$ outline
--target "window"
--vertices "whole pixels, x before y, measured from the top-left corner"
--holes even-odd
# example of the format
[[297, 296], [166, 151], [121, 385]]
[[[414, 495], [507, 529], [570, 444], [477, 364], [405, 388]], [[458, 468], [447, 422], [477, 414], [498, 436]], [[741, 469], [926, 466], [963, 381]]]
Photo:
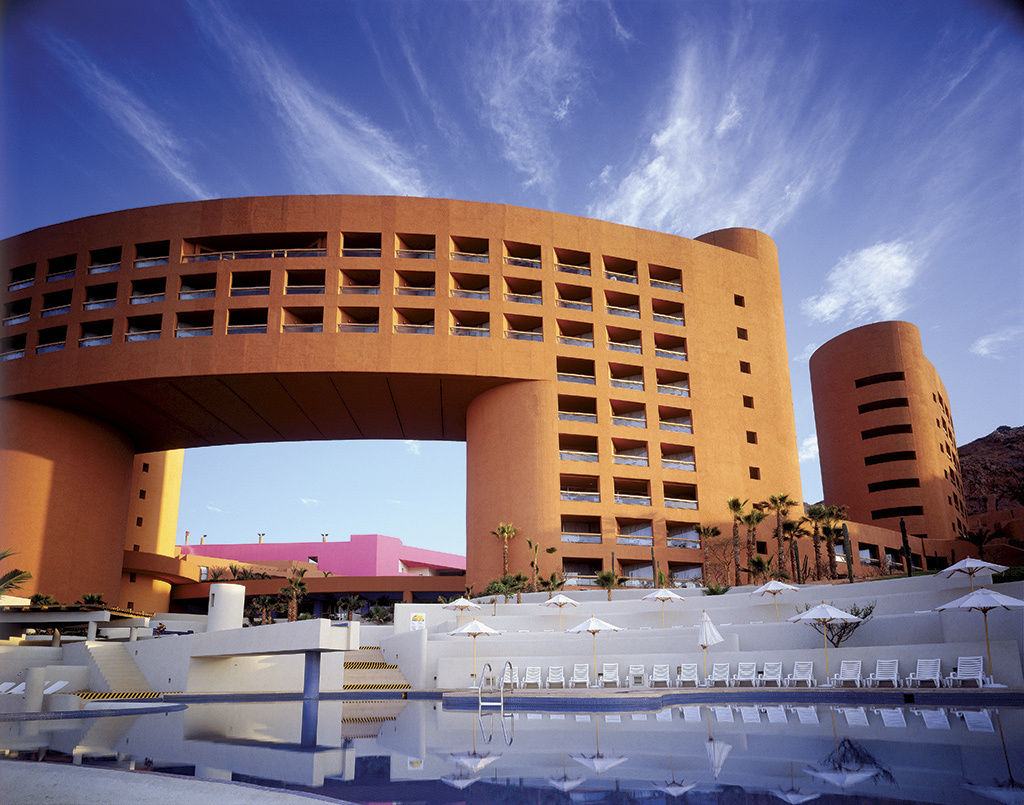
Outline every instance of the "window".
[[135, 552], [139, 552], [141, 550], [141, 546], [138, 544], [133, 544], [133, 548], [131, 549]]
[[676, 302], [660, 299], [653, 299], [651, 303], [652, 307], [653, 321], [680, 326], [685, 326], [685, 318], [684, 305], [680, 302]]
[[287, 307], [282, 310], [282, 331], [288, 333], [323, 333], [324, 319], [324, 312], [322, 307]]
[[134, 280], [131, 287], [130, 305], [134, 305], [163, 302], [165, 297], [166, 278], [162, 277], [153, 277], [144, 279]]
[[754, 409], [754, 400], [752, 396], [744, 395], [742, 399], [743, 401], [743, 405], [745, 408]]
[[451, 275], [450, 295], [454, 298], [462, 298], [484, 300], [489, 299], [489, 277], [484, 274], [453, 273]]
[[746, 328], [737, 327], [737, 338], [741, 340], [748, 340], [748, 332]]
[[615, 503], [650, 506], [651, 502], [650, 492], [647, 480], [626, 478], [613, 478]]
[[761, 480], [760, 468], [752, 466], [748, 468], [749, 474], [750, 479], [755, 480]]
[[598, 462], [599, 458], [598, 451], [598, 440], [596, 436], [592, 436], [572, 434], [559, 434], [559, 458], [564, 461]]
[[340, 292], [346, 294], [379, 295], [380, 291], [380, 270], [347, 270], [342, 273], [342, 281]]
[[655, 349], [655, 355], [658, 357], [684, 361], [688, 359], [686, 338], [659, 333], [655, 333], [654, 337]]
[[598, 421], [597, 417], [596, 400], [592, 398], [559, 394], [558, 399], [558, 416], [559, 420], [595, 423]]
[[490, 336], [489, 315], [486, 311], [451, 311], [450, 335], [476, 337], [486, 337]]
[[614, 454], [613, 459], [614, 464], [619, 464], [649, 467], [648, 447], [646, 442], [619, 438], [613, 438], [612, 441]]
[[590, 254], [585, 252], [576, 251], [568, 249], [555, 248], [555, 261], [557, 270], [562, 272], [584, 276], [591, 276], [590, 261]]
[[85, 290], [86, 294], [83, 304], [83, 310], [93, 310], [109, 308], [116, 305], [117, 287], [117, 283], [107, 283], [109, 284], [87, 286]]
[[65, 324], [61, 326], [46, 328], [39, 331], [36, 349], [36, 354], [43, 354], [64, 349], [67, 337], [67, 328]]
[[863, 430], [861, 434], [862, 441], [889, 435], [913, 433], [911, 424], [898, 424]]
[[177, 314], [177, 322], [174, 337], [183, 338], [209, 336], [213, 335], [213, 310], [203, 311], [181, 312]]
[[119, 246], [90, 251], [90, 261], [87, 269], [89, 274], [95, 274], [118, 270], [120, 267], [122, 248]]
[[605, 267], [605, 279], [633, 284], [638, 284], [638, 266], [637, 261], [604, 255], [603, 259]]
[[746, 439], [747, 443], [752, 444], [757, 444], [758, 440], [757, 433], [753, 431], [746, 431]]
[[0, 341], [0, 361], [6, 361], [24, 357], [25, 350], [27, 342], [27, 337], [25, 332], [17, 335], [5, 338]]
[[920, 480], [917, 478], [902, 478], [870, 483], [867, 486], [868, 492], [871, 493], [895, 489], [910, 488], [920, 488]]
[[134, 262], [134, 268], [150, 267], [169, 263], [170, 244], [169, 240], [136, 244], [136, 258]]
[[556, 289], [558, 297], [556, 302], [557, 306], [575, 310], [592, 311], [592, 295], [590, 289], [582, 286], [572, 285], [560, 283], [556, 283]]
[[679, 269], [653, 264], [649, 264], [648, 270], [651, 286], [657, 288], [676, 291], [682, 291], [682, 285], [681, 272]]
[[413, 271], [403, 270], [396, 272], [396, 283], [395, 293], [399, 295], [429, 297], [435, 296], [435, 274], [431, 271]]
[[227, 330], [228, 334], [266, 334], [268, 326], [268, 308], [240, 308], [238, 309], [229, 309]]
[[[597, 476], [583, 476], [562, 474], [560, 478], [560, 499], [569, 502], [584, 502], [595, 503], [600, 502], [599, 480]], [[593, 524], [593, 528], [583, 530], [600, 535], [600, 521], [599, 517], [587, 518]], [[565, 520], [563, 516], [563, 542], [566, 528]], [[600, 538], [596, 540], [590, 540], [599, 542]]]
[[394, 312], [394, 333], [399, 334], [434, 334], [434, 311], [430, 309], [402, 309], [396, 308]]
[[504, 241], [505, 253], [504, 261], [506, 265], [529, 268], [541, 268], [541, 245], [508, 241]]
[[889, 398], [858, 405], [858, 413], [862, 414], [879, 410], [902, 407], [909, 407], [909, 403], [907, 398]]
[[617, 532], [617, 545], [651, 546], [653, 542], [653, 528], [651, 520], [624, 518], [616, 518]]
[[504, 297], [506, 302], [524, 304], [543, 305], [541, 281], [536, 279], [528, 279], [512, 277], [505, 278], [506, 290]]
[[861, 564], [876, 566], [880, 564], [878, 546], [864, 543], [858, 543], [858, 558]]
[[923, 507], [919, 506], [904, 506], [902, 507], [896, 507], [873, 510], [871, 513], [871, 519], [876, 520], [900, 517], [917, 516], [923, 515]]
[[904, 372], [887, 372], [864, 377], [855, 380], [855, 388], [861, 388], [867, 386], [885, 382], [900, 381], [905, 379]]
[[505, 337], [516, 340], [543, 341], [543, 321], [541, 317], [506, 314], [505, 319]]
[[627, 427], [646, 428], [647, 422], [645, 405], [641, 402], [631, 401], [622, 401], [612, 399], [610, 403], [612, 425]]
[[357, 232], [342, 232], [342, 257], [360, 257], [377, 258], [381, 257], [382, 239], [381, 233]]
[[286, 276], [286, 284], [285, 293], [289, 295], [300, 295], [304, 294], [315, 295], [325, 294], [325, 270], [288, 270]]
[[136, 581], [136, 573], [134, 572], [130, 572], [129, 575], [129, 583], [135, 583]]
[[209, 568], [206, 566], [199, 566], [199, 581], [207, 581], [209, 577]]
[[30, 287], [34, 284], [36, 268], [36, 264], [32, 263], [16, 267], [10, 270], [10, 278], [8, 286], [8, 291], [15, 291]]
[[912, 450], [907, 451], [895, 451], [867, 456], [864, 459], [865, 466], [870, 466], [878, 464], [900, 461], [916, 460], [916, 452]]
[[661, 463], [663, 468], [671, 470], [677, 470], [691, 472], [696, 471], [695, 456], [694, 448], [689, 446], [675, 444], [661, 443]]
[[246, 272], [232, 272], [230, 293], [231, 297], [242, 296], [268, 295], [270, 291], [271, 273], [267, 271], [248, 271]]
[[396, 234], [396, 257], [407, 259], [435, 259], [436, 251], [436, 240], [434, 235], [420, 234]]
[[576, 358], [557, 356], [556, 361], [557, 379], [562, 382], [575, 383], [594, 385], [596, 381], [594, 361]]
[[144, 517], [140, 516], [136, 518], [136, 527], [141, 527], [143, 524], [143, 518]]
[[128, 316], [127, 325], [125, 336], [125, 342], [135, 342], [153, 340], [160, 338], [162, 323], [162, 314], [143, 316]]
[[142, 467], [142, 472], [146, 473], [150, 472], [149, 471], [150, 466], [148, 462], [143, 462]]
[[74, 275], [77, 263], [77, 255], [71, 254], [60, 257], [49, 259], [46, 280], [50, 282], [58, 281], [70, 278]]
[[451, 239], [451, 249], [450, 256], [452, 260], [485, 263], [489, 261], [489, 247], [487, 238], [467, 237], [453, 237]]
[[742, 295], [734, 295], [734, 305], [741, 307], [745, 307], [745, 299]]
[[139, 499], [146, 499], [146, 490], [144, 489], [140, 489], [138, 495]]
[[610, 385], [614, 388], [644, 390], [644, 383], [643, 368], [638, 366], [614, 363], [609, 364], [610, 380]]
[[739, 368], [741, 373], [750, 374], [751, 372], [751, 363], [744, 361], [739, 361]]
[[766, 555], [768, 554], [767, 541], [756, 541], [755, 548], [755, 552], [759, 554]]
[[698, 524], [694, 523], [685, 523], [668, 521], [666, 524], [666, 533], [667, 547], [672, 548], [677, 548], [700, 549], [699, 533], [697, 532]]

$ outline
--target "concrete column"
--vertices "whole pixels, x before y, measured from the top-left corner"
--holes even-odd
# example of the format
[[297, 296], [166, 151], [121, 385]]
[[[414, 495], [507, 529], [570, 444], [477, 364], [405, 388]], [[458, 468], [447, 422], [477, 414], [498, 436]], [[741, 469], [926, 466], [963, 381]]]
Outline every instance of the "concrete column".
[[89, 621], [87, 627], [87, 641], [95, 641], [97, 638], [97, 633], [98, 625], [96, 621]]
[[138, 638], [138, 634], [139, 628], [135, 626], [131, 626], [129, 630], [129, 638], [128, 642], [137, 642]]
[[244, 610], [245, 586], [240, 584], [226, 583], [215, 583], [210, 586], [208, 613], [207, 631], [210, 632], [241, 628]]
[[305, 661], [303, 687], [303, 699], [319, 698], [320, 688], [321, 652], [309, 651], [304, 654]]
[[300, 731], [300, 742], [303, 747], [314, 747], [317, 742], [318, 719], [320, 700], [319, 695], [320, 683], [321, 653], [311, 651], [304, 654], [305, 661], [303, 687], [302, 713]]
[[45, 683], [45, 667], [34, 667], [26, 670], [24, 701], [24, 712], [41, 712], [42, 710], [44, 683]]

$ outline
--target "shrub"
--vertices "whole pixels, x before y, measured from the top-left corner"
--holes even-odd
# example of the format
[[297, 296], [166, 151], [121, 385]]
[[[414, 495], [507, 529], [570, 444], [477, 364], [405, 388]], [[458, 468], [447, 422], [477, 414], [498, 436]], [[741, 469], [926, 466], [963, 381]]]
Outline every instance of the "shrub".
[[1024, 580], [1024, 566], [1013, 566], [1002, 572], [992, 576], [992, 583], [1004, 583]]
[[[826, 624], [823, 628], [820, 623], [812, 622], [811, 626], [820, 634], [824, 634], [834, 647], [838, 647], [852, 636], [855, 631], [872, 617], [877, 602], [873, 601], [867, 604], [850, 603], [838, 608], [842, 609], [852, 615], [861, 618], [859, 622], [841, 623], [837, 622]], [[797, 608], [799, 612], [806, 612], [816, 605], [806, 603]], [[827, 602], [834, 607], [834, 602]]]

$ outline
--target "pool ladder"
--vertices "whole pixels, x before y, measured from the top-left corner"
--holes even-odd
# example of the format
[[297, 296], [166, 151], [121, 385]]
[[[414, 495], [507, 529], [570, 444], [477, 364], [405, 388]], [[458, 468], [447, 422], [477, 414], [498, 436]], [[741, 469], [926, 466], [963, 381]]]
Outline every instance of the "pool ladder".
[[[493, 677], [493, 670], [489, 662], [483, 664], [479, 678], [480, 684], [478, 688], [478, 719], [481, 733], [489, 744], [493, 736], [493, 722], [490, 736], [485, 734], [483, 717], [485, 708], [497, 708], [500, 717], [503, 736], [506, 745], [511, 745], [514, 738], [514, 719], [511, 713], [506, 713], [504, 705], [506, 683], [510, 691], [514, 690], [512, 680], [512, 663], [508, 659], [504, 664], [496, 691], [488, 691], [492, 694], [497, 692], [497, 699], [484, 697], [485, 682]], [[490, 712], [486, 715], [493, 716], [494, 712]]]

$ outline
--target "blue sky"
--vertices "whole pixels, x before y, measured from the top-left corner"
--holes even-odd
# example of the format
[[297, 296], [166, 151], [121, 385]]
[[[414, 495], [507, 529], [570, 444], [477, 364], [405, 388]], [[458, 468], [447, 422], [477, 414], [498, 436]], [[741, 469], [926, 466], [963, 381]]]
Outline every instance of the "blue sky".
[[[768, 232], [779, 245], [797, 428], [807, 500], [821, 496], [806, 359], [815, 347], [855, 325], [895, 318], [914, 322], [948, 390], [960, 444], [1024, 419], [1024, 94], [1024, 20], [1011, 4], [994, 0], [905, 2], [660, 2], [370, 1], [329, 2], [77, 0], [14, 0], [5, 5], [0, 56], [0, 237], [76, 217], [137, 206], [224, 196], [305, 193], [428, 195], [515, 204], [601, 218], [691, 237], [726, 226], [751, 226]], [[215, 448], [188, 452], [178, 532], [207, 533], [211, 541], [306, 539], [377, 530], [425, 547], [461, 552], [464, 544], [464, 445], [393, 442]]]

